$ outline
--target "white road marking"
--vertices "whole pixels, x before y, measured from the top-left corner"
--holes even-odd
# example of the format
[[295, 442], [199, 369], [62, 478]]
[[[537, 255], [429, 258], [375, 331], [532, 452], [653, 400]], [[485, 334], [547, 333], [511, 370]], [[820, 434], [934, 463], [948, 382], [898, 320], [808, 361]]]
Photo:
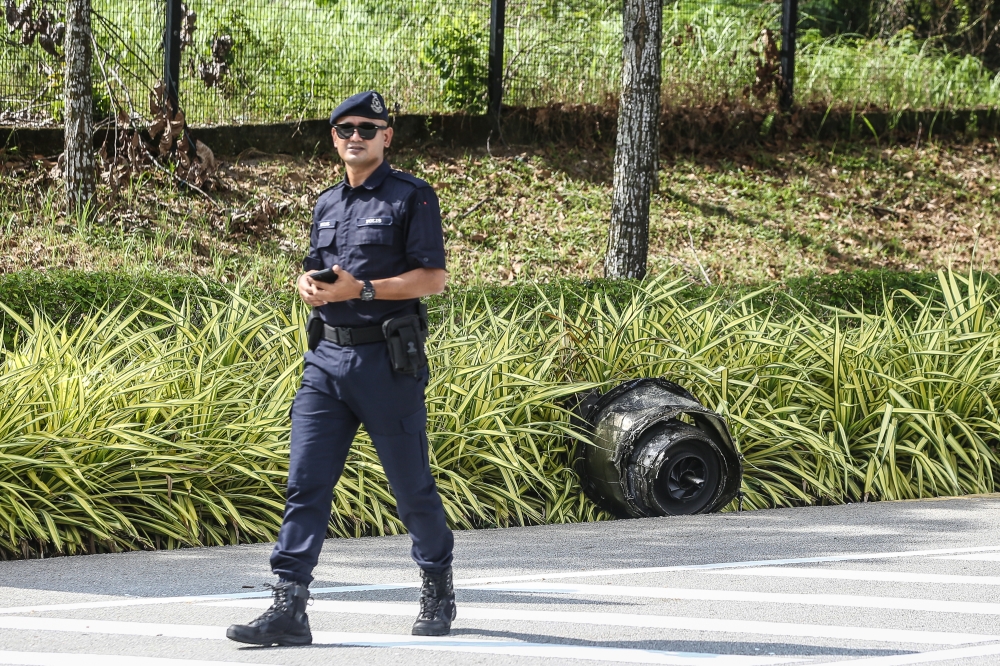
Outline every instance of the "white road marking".
[[936, 557], [933, 559], [954, 560], [977, 561], [989, 561], [991, 562], [1000, 561], [1000, 553], [982, 553], [978, 554], [958, 555]]
[[792, 578], [805, 578], [886, 582], [921, 583], [955, 585], [971, 585], [994, 586], [1000, 585], [1000, 576], [974, 576], [903, 572], [847, 570], [812, 568], [778, 567], [763, 567], [754, 569], [726, 570], [711, 572], [718, 575], [753, 576]]
[[240, 599], [270, 597], [271, 592], [255, 592], [253, 593], [239, 593], [220, 595], [136, 598], [112, 599], [103, 601], [77, 602], [58, 604], [48, 604], [29, 606], [12, 607], [0, 609], [0, 614], [18, 614], [34, 612], [41, 612], [122, 607], [182, 603], [190, 603], [220, 599]]
[[[103, 601], [81, 602], [0, 608], [0, 614], [20, 614], [32, 612], [42, 612], [107, 608], [184, 603], [193, 603], [223, 599], [249, 599], [270, 598], [273, 594], [269, 591], [258, 592], [162, 597], [112, 599]], [[409, 583], [405, 584], [386, 584], [358, 585], [310, 589], [313, 594], [370, 591], [418, 588], [421, 583]]]
[[523, 643], [515, 641], [505, 641], [437, 638], [434, 642], [414, 641], [407, 637], [372, 634], [330, 634], [328, 638], [321, 638], [322, 642], [365, 647], [404, 648], [439, 651], [489, 654], [522, 657], [568, 659], [645, 664], [658, 664], [680, 666], [764, 666], [809, 661], [801, 657], [763, 657], [649, 650], [578, 645], [537, 643]]
[[[313, 632], [313, 645], [340, 645], [364, 647], [396, 648], [531, 657], [608, 661], [627, 663], [660, 664], [675, 666], [765, 666], [805, 661], [798, 657], [766, 657], [603, 647], [560, 643], [531, 643], [508, 640], [440, 638], [385, 634], [337, 632]], [[41, 631], [56, 631], [101, 634], [144, 636], [164, 636], [186, 638], [225, 640], [225, 626], [186, 625], [11, 616], [0, 618], [0, 628]]]
[[[28, 666], [65, 666], [69, 664], [76, 666], [231, 666], [240, 662], [164, 658], [78, 653], [44, 653], [34, 652], [0, 651], [0, 664]], [[273, 665], [254, 662], [254, 666], [273, 666]]]
[[29, 617], [12, 616], [0, 618], [0, 629], [10, 629], [34, 631], [56, 631], [92, 634], [107, 634], [220, 640], [225, 639], [225, 627], [204, 625], [183, 625], [100, 620]]
[[[502, 609], [460, 604], [458, 610], [460, 619], [500, 621], [522, 621], [672, 629], [696, 631], [821, 638], [946, 645], [959, 645], [1000, 640], [1000, 635], [901, 630], [894, 629], [734, 620], [658, 615], [596, 612], [537, 611], [522, 609]], [[417, 604], [396, 603], [314, 600], [308, 612], [317, 612], [414, 617], [418, 609]], [[247, 600], [235, 600], [202, 604], [215, 607], [267, 608], [267, 601]]]
[[[877, 553], [858, 553], [830, 556], [721, 563], [623, 569], [585, 570], [570, 572], [554, 572], [514, 576], [490, 577], [455, 580], [455, 585], [469, 586], [522, 581], [652, 574], [682, 571], [710, 570], [858, 560], [930, 556], [1000, 551], [1000, 546], [991, 546]], [[213, 600], [262, 598], [271, 596], [270, 592], [248, 592], [242, 593], [118, 599], [101, 601], [0, 608], [0, 614], [19, 614], [23, 613], [181, 603], [194, 603]], [[420, 582], [371, 584], [342, 586], [310, 589], [313, 595], [332, 593], [344, 593], [419, 588]]]
[[1000, 603], [973, 602], [850, 595], [819, 594], [769, 593], [740, 591], [577, 584], [538, 583], [530, 585], [503, 585], [473, 586], [465, 589], [543, 594], [560, 594], [586, 596], [603, 596], [678, 599], [700, 601], [725, 601], [763, 603], [816, 605], [859, 608], [876, 608], [945, 613], [959, 613], [985, 615], [1000, 615]]
[[936, 651], [879, 657], [865, 658], [824, 663], [814, 666], [908, 666], [914, 664], [929, 663], [943, 661], [987, 656], [1000, 655], [1000, 645], [989, 645]]
[[508, 582], [570, 578], [601, 577], [674, 572], [785, 565], [815, 563], [839, 562], [855, 560], [886, 559], [908, 557], [919, 557], [966, 553], [976, 553], [994, 551], [1000, 551], [1000, 546], [977, 547], [874, 553], [855, 553], [831, 556], [826, 556], [707, 564], [701, 565], [680, 565], [676, 566], [597, 570], [583, 570], [576, 572], [557, 572], [527, 575], [456, 580], [454, 584], [473, 585]]

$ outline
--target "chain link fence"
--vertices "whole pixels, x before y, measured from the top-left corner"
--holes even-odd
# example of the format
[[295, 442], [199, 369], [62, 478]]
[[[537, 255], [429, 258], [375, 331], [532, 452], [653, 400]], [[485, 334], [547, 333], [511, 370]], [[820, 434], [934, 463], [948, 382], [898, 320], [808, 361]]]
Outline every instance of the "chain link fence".
[[182, 51], [180, 97], [191, 121], [206, 123], [275, 121], [325, 116], [341, 99], [363, 89], [381, 89], [396, 111], [423, 112], [456, 109], [479, 110], [483, 103], [484, 49], [489, 27], [489, 7], [475, 0], [453, 0], [445, 6], [411, 0], [318, 2], [314, 0], [243, 0], [189, 0], [189, 7], [197, 16], [191, 44]]
[[[381, 89], [396, 113], [486, 112], [491, 21], [490, 0], [186, 0], [181, 40], [180, 103], [189, 123], [230, 124], [284, 121], [322, 117], [345, 96], [367, 88]], [[978, 59], [935, 51], [906, 33], [872, 39], [820, 31], [807, 3], [801, 17], [795, 92], [797, 103], [855, 107], [920, 108], [1000, 106], [1000, 78]], [[782, 3], [772, 0], [681, 0], [663, 3], [663, 95], [665, 104], [693, 106], [741, 103], [773, 105], [780, 90], [779, 49]], [[614, 102], [619, 87], [622, 33], [620, 0], [507, 0], [503, 60], [503, 103], [512, 106]], [[102, 115], [114, 112], [144, 113], [150, 92], [163, 73], [163, 28], [167, 0], [94, 0], [95, 62], [95, 106]], [[27, 0], [7, 13], [8, 33], [0, 46], [0, 123], [59, 122], [62, 87], [59, 26], [62, 2]]]
[[[18, 6], [7, 5], [6, 20], [8, 32], [0, 43], [0, 123], [27, 124], [57, 120], [61, 117], [64, 79], [62, 66], [63, 10], [65, 3], [52, 0], [29, 0]], [[148, 93], [162, 74], [162, 39], [164, 19], [163, 1], [94, 0], [92, 22], [95, 43], [98, 47], [94, 54], [94, 104], [96, 114], [107, 116], [117, 105], [145, 109], [148, 105]]]

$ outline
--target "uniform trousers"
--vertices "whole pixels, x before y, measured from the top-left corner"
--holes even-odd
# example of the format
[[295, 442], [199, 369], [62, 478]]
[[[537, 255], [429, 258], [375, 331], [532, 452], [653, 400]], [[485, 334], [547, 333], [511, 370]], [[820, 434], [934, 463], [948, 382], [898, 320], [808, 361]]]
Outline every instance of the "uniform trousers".
[[324, 541], [330, 517], [334, 486], [341, 475], [358, 426], [363, 423], [371, 438], [396, 499], [398, 515], [409, 532], [412, 542], [411, 555], [417, 565], [430, 574], [442, 574], [452, 562], [453, 536], [446, 524], [442, 503], [429, 467], [425, 401], [426, 370], [418, 377], [396, 373], [391, 367], [385, 342], [342, 347], [323, 340], [315, 351], [305, 353], [302, 384], [294, 399], [291, 414], [292, 424], [289, 474], [283, 523], [270, 559], [272, 571], [281, 578], [309, 585]]

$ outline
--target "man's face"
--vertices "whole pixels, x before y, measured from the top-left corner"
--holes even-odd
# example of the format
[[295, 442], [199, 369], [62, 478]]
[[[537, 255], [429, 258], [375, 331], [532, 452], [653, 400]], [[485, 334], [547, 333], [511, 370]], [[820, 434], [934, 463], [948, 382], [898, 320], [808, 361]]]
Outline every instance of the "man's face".
[[385, 121], [355, 116], [346, 116], [336, 119], [336, 125], [350, 125], [371, 124], [387, 128], [377, 132], [373, 139], [365, 140], [360, 137], [359, 132], [355, 130], [349, 139], [343, 139], [339, 137], [335, 128], [330, 128], [334, 144], [341, 159], [349, 166], [361, 169], [379, 164], [384, 158], [385, 149], [390, 146], [393, 130], [387, 127]]

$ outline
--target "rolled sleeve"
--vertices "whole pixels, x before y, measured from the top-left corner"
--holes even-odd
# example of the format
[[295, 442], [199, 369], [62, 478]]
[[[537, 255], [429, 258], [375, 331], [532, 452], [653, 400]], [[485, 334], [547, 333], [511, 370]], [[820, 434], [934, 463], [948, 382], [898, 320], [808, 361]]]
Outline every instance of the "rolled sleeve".
[[428, 186], [416, 190], [411, 196], [408, 207], [409, 216], [406, 240], [406, 255], [408, 265], [412, 268], [434, 268], [445, 269], [446, 265], [441, 217], [439, 203], [435, 192]]

